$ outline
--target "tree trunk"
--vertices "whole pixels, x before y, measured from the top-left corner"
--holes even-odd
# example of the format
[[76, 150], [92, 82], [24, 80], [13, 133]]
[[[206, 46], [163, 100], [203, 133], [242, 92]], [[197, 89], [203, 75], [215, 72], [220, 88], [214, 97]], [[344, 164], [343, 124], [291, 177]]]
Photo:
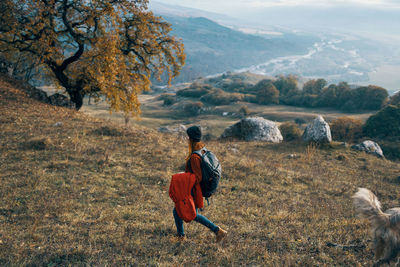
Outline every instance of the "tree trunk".
[[67, 91], [69, 95], [71, 100], [75, 105], [75, 109], [78, 110], [82, 107], [83, 103], [83, 99], [85, 95], [84, 92], [84, 90], [80, 88], [75, 88], [71, 90], [69, 90]]

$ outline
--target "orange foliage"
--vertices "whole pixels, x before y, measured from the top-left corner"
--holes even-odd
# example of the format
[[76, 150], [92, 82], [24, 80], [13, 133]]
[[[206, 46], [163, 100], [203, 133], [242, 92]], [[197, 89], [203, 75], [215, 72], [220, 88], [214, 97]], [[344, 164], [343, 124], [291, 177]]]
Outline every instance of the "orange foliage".
[[115, 1], [97, 0], [83, 1], [61, 0], [2, 0], [0, 6], [0, 51], [10, 55], [17, 53], [26, 54], [39, 60], [38, 68], [66, 91], [78, 110], [81, 106], [83, 97], [88, 94], [94, 96], [105, 96], [110, 105], [111, 110], [120, 110], [128, 114], [138, 114], [140, 110], [138, 95], [141, 91], [149, 90], [151, 74], [160, 79], [162, 73], [166, 72], [170, 82], [173, 77], [177, 76], [185, 61], [185, 57], [183, 44], [174, 37], [169, 35], [171, 30], [170, 25], [161, 18], [147, 11], [147, 0], [121, 0]]

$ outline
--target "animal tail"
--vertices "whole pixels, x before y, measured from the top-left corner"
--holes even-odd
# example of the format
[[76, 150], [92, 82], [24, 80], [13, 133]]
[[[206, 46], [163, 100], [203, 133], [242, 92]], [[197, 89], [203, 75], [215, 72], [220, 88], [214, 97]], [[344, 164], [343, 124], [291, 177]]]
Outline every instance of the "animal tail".
[[377, 227], [380, 225], [389, 223], [389, 215], [382, 212], [380, 203], [376, 196], [369, 190], [365, 188], [359, 188], [357, 192], [352, 196], [357, 214], [364, 218], [366, 218], [369, 220], [373, 227]]

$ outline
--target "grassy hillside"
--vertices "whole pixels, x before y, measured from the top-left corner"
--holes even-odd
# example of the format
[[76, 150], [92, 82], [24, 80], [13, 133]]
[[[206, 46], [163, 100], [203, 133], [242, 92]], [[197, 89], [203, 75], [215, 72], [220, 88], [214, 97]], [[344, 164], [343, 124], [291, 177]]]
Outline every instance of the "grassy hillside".
[[[372, 265], [373, 256], [367, 223], [356, 218], [350, 197], [360, 185], [375, 191], [385, 208], [398, 206], [397, 178], [400, 168], [398, 164], [334, 145], [320, 150], [303, 144], [289, 143], [276, 145], [258, 142], [211, 142], [207, 144], [221, 160], [224, 172], [218, 192], [212, 199], [212, 204], [205, 209], [204, 214], [230, 232], [223, 244], [215, 245], [213, 234], [197, 223], [185, 224], [189, 241], [180, 244], [174, 237], [175, 229], [172, 214], [173, 203], [168, 196], [169, 181], [172, 174], [181, 171], [186, 153], [186, 142], [173, 135], [164, 135], [140, 126], [129, 129], [73, 111], [42, 104], [29, 99], [13, 85], [2, 79], [0, 85], [0, 265], [50, 266], [67, 265], [143, 265], [182, 266], [205, 265], [314, 266], [351, 266]], [[358, 250], [344, 250], [326, 246], [327, 242], [363, 245], [367, 246]], [[298, 158], [289, 159], [288, 154], [298, 154]]]

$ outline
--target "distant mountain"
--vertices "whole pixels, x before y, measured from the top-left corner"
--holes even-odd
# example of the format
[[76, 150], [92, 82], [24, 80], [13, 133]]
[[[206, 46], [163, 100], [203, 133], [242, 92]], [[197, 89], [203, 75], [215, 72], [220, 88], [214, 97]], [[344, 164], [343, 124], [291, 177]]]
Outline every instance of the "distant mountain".
[[273, 58], [282, 56], [307, 53], [307, 49], [316, 41], [316, 37], [301, 35], [290, 33], [282, 33], [282, 35], [266, 38], [250, 34], [246, 34], [221, 25], [209, 19], [202, 17], [169, 16], [163, 15], [164, 19], [172, 24], [172, 34], [182, 39], [187, 57], [186, 64], [179, 77], [174, 82], [181, 82], [190, 81], [200, 77], [234, 70], [262, 63]]

